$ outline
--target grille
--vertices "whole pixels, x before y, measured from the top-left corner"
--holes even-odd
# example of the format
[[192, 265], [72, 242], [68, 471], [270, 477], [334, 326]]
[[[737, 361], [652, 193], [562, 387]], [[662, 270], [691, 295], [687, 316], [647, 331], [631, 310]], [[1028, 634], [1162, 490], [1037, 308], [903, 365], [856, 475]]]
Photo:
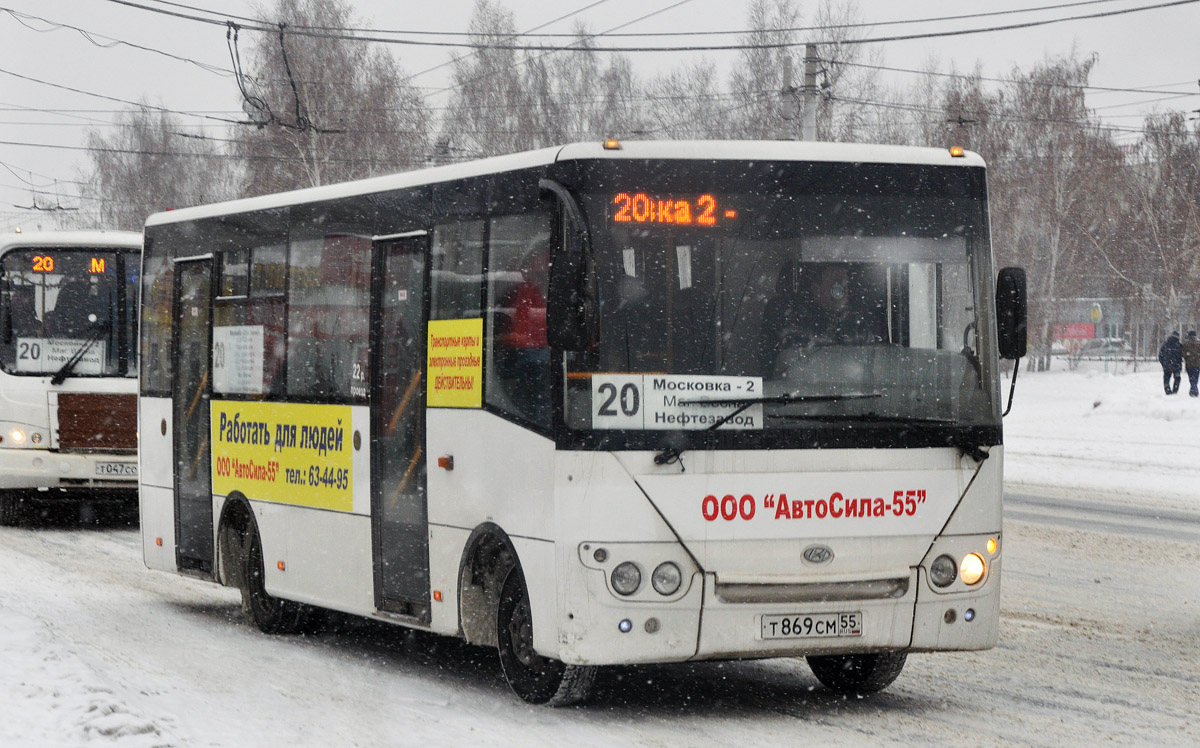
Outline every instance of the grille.
[[63, 451], [106, 452], [114, 451], [136, 453], [137, 443], [136, 431], [137, 407], [137, 396], [121, 394], [82, 394], [60, 393], [58, 397], [58, 448]]

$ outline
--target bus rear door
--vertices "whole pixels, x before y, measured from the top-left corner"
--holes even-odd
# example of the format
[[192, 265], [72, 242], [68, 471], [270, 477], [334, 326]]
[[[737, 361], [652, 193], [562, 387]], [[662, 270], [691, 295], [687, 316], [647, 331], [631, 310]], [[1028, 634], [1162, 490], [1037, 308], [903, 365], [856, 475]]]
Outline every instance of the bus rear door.
[[176, 560], [179, 571], [209, 575], [213, 570], [213, 510], [210, 447], [210, 412], [211, 386], [210, 363], [212, 303], [212, 256], [176, 260], [176, 278], [174, 305], [176, 338], [173, 350], [173, 384], [175, 479]]

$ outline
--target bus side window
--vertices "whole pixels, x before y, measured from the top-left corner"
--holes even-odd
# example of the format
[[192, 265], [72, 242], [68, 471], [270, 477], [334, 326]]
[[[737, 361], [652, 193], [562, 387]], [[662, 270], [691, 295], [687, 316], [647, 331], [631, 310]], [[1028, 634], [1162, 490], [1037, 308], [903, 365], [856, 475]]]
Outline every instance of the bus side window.
[[550, 363], [546, 324], [550, 253], [551, 215], [546, 212], [493, 218], [490, 226], [487, 283], [487, 306], [488, 384], [486, 390], [488, 403], [546, 428], [550, 427]]
[[481, 317], [481, 281], [483, 258], [483, 220], [473, 219], [449, 222], [435, 226], [431, 248], [432, 258], [431, 276], [432, 282], [430, 320], [459, 319], [477, 319]]
[[[288, 287], [287, 391], [289, 395], [338, 402], [365, 400], [365, 391], [357, 387], [356, 371], [366, 366], [368, 344], [371, 241], [369, 237], [328, 232], [315, 224], [297, 227], [290, 241], [290, 281]], [[316, 236], [303, 236], [306, 230], [319, 232]]]

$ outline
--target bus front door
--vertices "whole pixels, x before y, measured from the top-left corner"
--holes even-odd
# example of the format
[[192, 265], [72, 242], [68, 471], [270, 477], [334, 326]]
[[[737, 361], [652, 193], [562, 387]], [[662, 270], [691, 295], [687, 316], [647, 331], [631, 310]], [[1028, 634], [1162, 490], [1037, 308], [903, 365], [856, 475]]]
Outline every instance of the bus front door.
[[379, 609], [428, 623], [430, 619], [429, 564], [424, 413], [425, 398], [427, 235], [423, 232], [375, 241], [376, 282], [372, 297], [371, 392], [372, 410], [372, 510], [376, 604]]
[[175, 321], [175, 339], [173, 349], [173, 388], [172, 392], [174, 429], [176, 558], [179, 571], [209, 575], [213, 570], [213, 508], [210, 464], [210, 411], [211, 385], [210, 368], [212, 293], [212, 260], [210, 256], [176, 261], [176, 280], [173, 310]]

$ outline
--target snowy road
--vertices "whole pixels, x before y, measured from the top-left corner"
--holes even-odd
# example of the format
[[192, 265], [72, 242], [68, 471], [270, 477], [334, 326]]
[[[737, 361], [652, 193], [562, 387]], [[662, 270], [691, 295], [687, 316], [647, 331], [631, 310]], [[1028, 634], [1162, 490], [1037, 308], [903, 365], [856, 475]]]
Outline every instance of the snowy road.
[[1196, 517], [1085, 515], [1078, 498], [1015, 497], [1006, 513], [1004, 609], [1000, 645], [990, 652], [912, 656], [903, 675], [889, 690], [869, 700], [845, 699], [822, 690], [802, 662], [791, 660], [622, 669], [607, 674], [590, 706], [556, 711], [522, 705], [504, 687], [492, 653], [448, 640], [367, 624], [309, 637], [275, 638], [259, 634], [242, 619], [235, 591], [143, 569], [135, 529], [0, 528], [0, 626], [10, 631], [0, 676], [0, 746], [524, 746], [556, 743], [583, 746], [724, 746], [753, 739], [755, 745], [1090, 745], [1105, 741], [1120, 745], [1186, 746], [1200, 743], [1200, 584], [1194, 572], [1200, 561], [1194, 536], [1175, 537], [1172, 526], [1194, 534]]
[[1115, 505], [1082, 498], [1057, 498], [1009, 491], [1005, 495], [1005, 520], [1015, 520], [1133, 536], [1143, 536], [1154, 539], [1167, 539], [1200, 545], [1200, 511], [1196, 511], [1141, 505]]

